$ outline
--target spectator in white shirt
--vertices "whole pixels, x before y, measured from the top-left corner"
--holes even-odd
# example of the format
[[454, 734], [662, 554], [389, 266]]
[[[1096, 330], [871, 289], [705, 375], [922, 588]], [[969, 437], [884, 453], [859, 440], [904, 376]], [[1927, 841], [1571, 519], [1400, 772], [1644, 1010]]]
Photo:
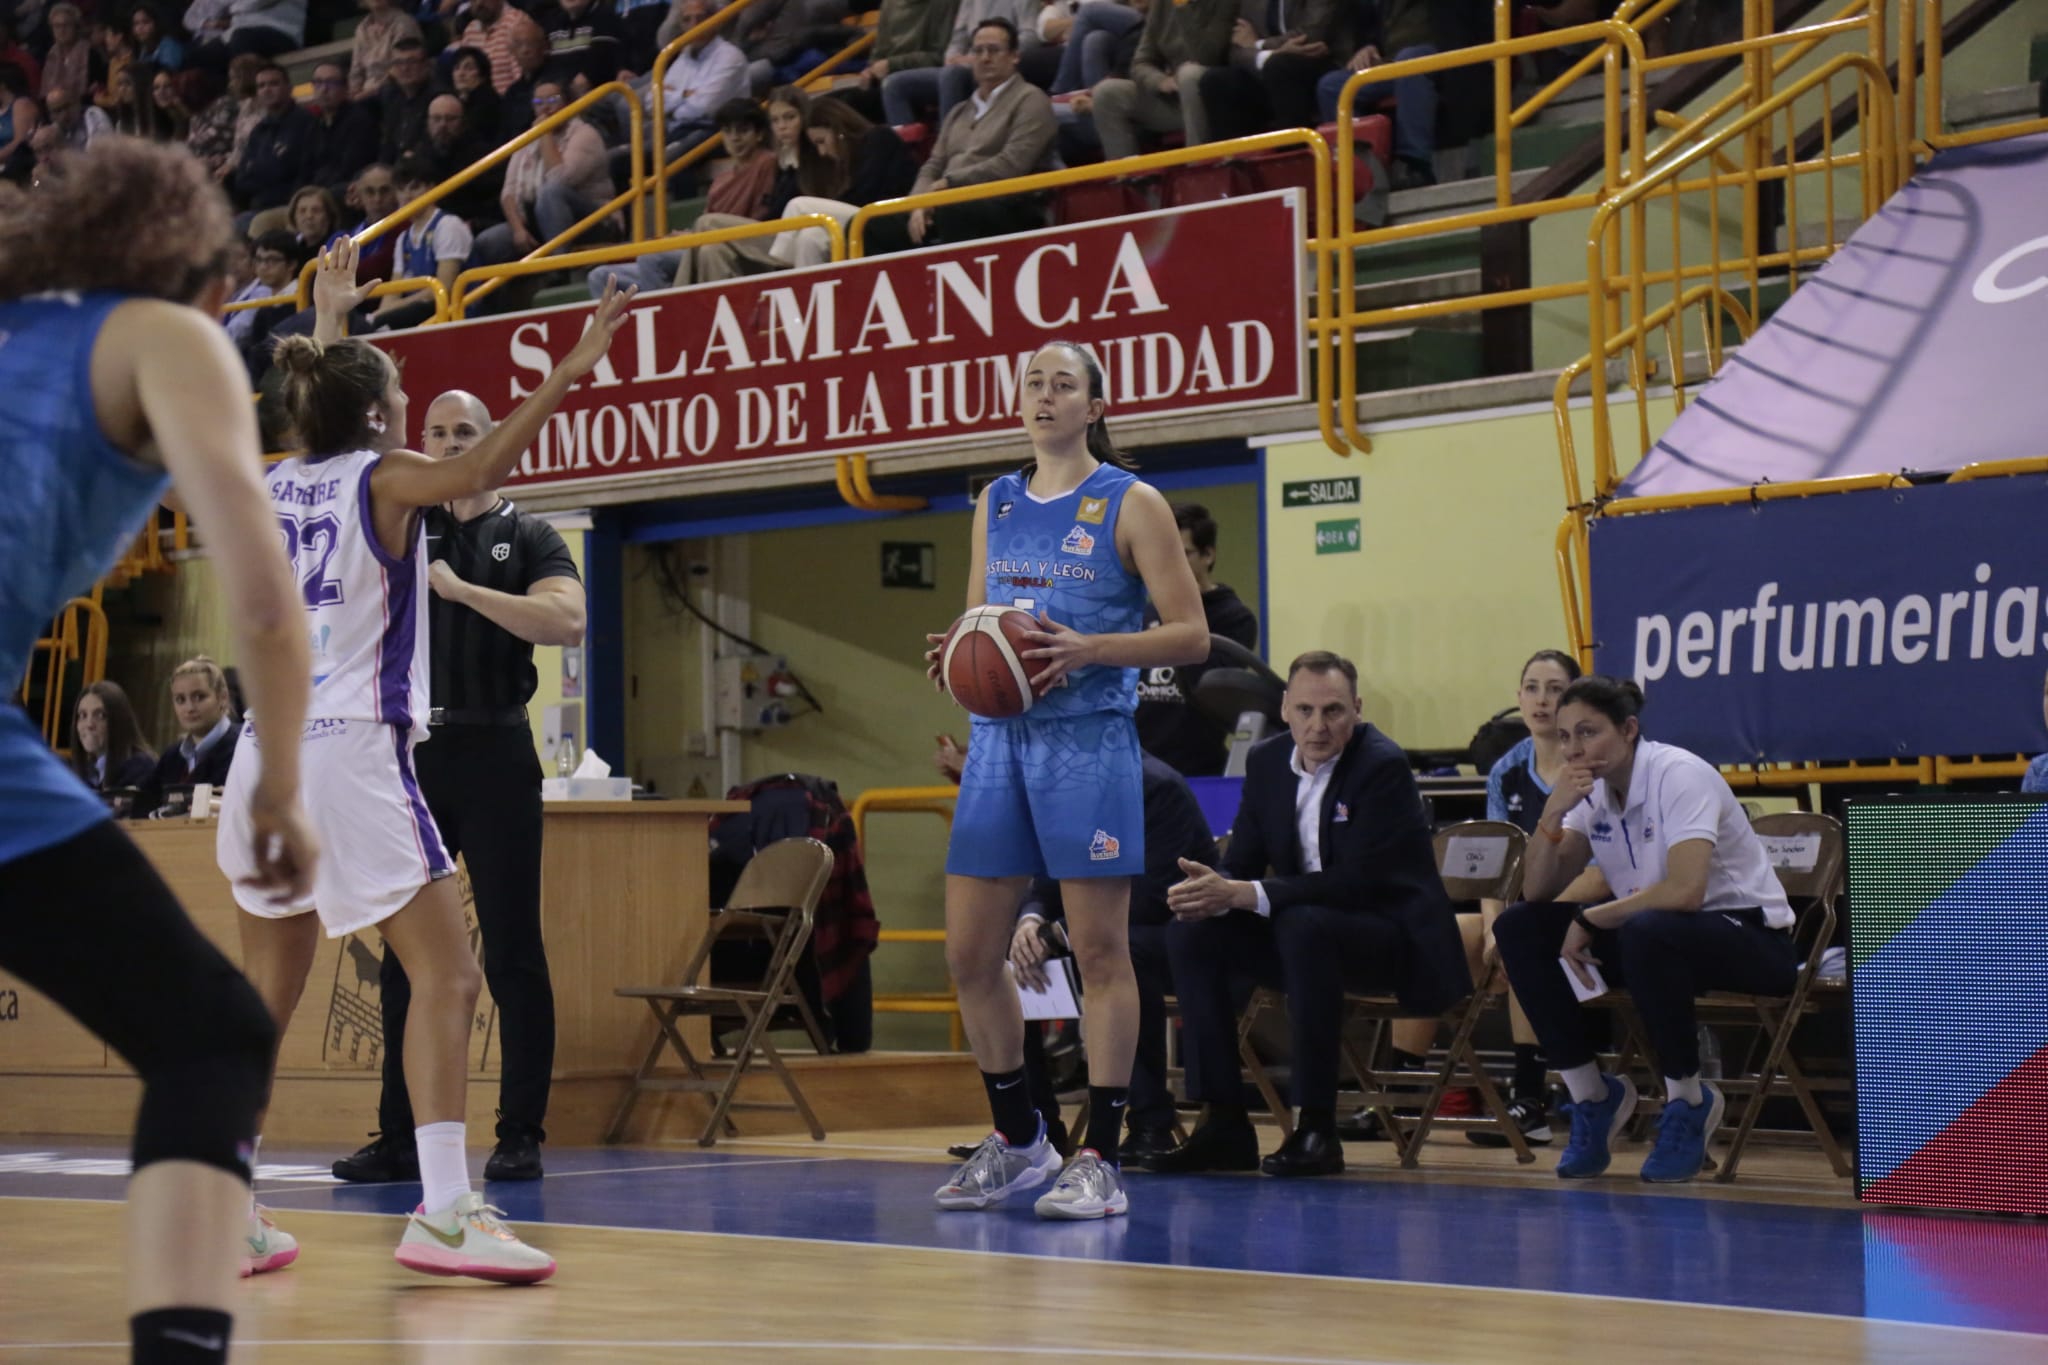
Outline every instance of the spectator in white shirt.
[[[1628, 990], [1665, 1078], [1666, 1098], [1656, 1145], [1641, 1170], [1645, 1181], [1673, 1184], [1696, 1176], [1725, 1106], [1720, 1089], [1700, 1078], [1694, 1000], [1713, 989], [1782, 996], [1793, 988], [1797, 970], [1790, 905], [1744, 812], [1717, 769], [1687, 750], [1642, 739], [1639, 718], [1644, 696], [1636, 683], [1598, 676], [1578, 679], [1563, 692], [1556, 713], [1566, 767], [1552, 787], [1525, 862], [1524, 900], [1495, 921], [1494, 938], [1504, 967], [1546, 1054], [1570, 1091], [1571, 1138], [1557, 1168], [1560, 1178], [1596, 1177], [1608, 1167], [1610, 1142], [1633, 1114], [1637, 1095], [1630, 1079], [1600, 1072], [1587, 1038], [1578, 995], [1605, 986]], [[1597, 865], [1615, 899], [1589, 907], [1555, 900], [1590, 863]]]

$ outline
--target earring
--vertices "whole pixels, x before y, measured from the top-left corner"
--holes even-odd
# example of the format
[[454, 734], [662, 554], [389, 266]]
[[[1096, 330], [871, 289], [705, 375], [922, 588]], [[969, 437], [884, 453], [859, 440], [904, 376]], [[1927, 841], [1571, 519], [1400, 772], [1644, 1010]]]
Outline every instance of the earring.
[[372, 433], [381, 435], [386, 431], [387, 425], [383, 413], [373, 408], [368, 415], [368, 427]]

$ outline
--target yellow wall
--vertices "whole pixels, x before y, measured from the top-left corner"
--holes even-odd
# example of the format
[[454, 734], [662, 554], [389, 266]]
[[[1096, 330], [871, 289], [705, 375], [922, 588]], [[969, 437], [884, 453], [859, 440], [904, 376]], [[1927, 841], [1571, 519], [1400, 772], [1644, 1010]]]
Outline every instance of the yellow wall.
[[[782, 654], [826, 709], [743, 741], [741, 769], [745, 780], [791, 769], [834, 779], [848, 800], [873, 787], [932, 785], [940, 781], [930, 762], [937, 733], [968, 739], [967, 717], [924, 680], [924, 634], [945, 629], [965, 601], [969, 515], [953, 511], [764, 533], [739, 538], [750, 583], [750, 637], [770, 652]], [[663, 605], [650, 550], [630, 546], [626, 563], [627, 739], [632, 773], [673, 794], [718, 789], [718, 762], [689, 752], [691, 736], [701, 732], [701, 626]], [[944, 831], [935, 816], [882, 815], [869, 826], [869, 876], [878, 914], [888, 928], [934, 928], [942, 926]], [[1220, 522], [1219, 575], [1256, 608], [1259, 598], [1255, 487], [1242, 483], [1174, 492], [1173, 499], [1202, 502]], [[882, 992], [938, 989], [944, 981], [939, 948], [889, 944], [876, 960], [876, 988]], [[930, 541], [937, 549], [938, 586], [935, 590], [883, 589], [878, 585], [883, 541]], [[878, 1016], [878, 1046], [942, 1046], [944, 1022], [921, 1016]], [[707, 542], [681, 542], [678, 561], [712, 563], [718, 549]]]

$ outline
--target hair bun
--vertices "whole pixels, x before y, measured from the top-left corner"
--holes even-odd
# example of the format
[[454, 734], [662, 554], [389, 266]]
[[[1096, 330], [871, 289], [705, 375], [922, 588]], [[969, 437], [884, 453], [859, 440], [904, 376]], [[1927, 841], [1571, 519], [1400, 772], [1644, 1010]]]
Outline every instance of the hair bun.
[[317, 368], [323, 356], [325, 347], [316, 339], [305, 336], [290, 336], [280, 340], [275, 349], [273, 359], [277, 366], [294, 374], [309, 375]]

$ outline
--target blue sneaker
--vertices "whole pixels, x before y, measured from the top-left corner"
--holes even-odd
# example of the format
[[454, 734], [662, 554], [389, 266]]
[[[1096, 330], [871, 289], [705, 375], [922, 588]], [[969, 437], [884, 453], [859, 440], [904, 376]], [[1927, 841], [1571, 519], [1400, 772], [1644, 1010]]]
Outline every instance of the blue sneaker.
[[1659, 1118], [1659, 1133], [1653, 1150], [1642, 1166], [1641, 1179], [1653, 1183], [1681, 1183], [1693, 1180], [1703, 1168], [1707, 1145], [1722, 1122], [1726, 1099], [1716, 1086], [1702, 1081], [1702, 1103], [1693, 1105], [1675, 1099], [1668, 1101]]
[[1566, 1179], [1583, 1179], [1601, 1175], [1611, 1162], [1610, 1144], [1633, 1115], [1637, 1104], [1637, 1093], [1632, 1081], [1625, 1077], [1603, 1074], [1607, 1092], [1603, 1100], [1571, 1103], [1561, 1106], [1570, 1119], [1571, 1131], [1570, 1139], [1556, 1169], [1557, 1176]]

